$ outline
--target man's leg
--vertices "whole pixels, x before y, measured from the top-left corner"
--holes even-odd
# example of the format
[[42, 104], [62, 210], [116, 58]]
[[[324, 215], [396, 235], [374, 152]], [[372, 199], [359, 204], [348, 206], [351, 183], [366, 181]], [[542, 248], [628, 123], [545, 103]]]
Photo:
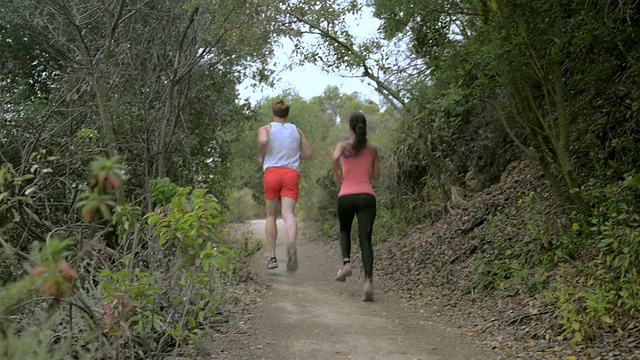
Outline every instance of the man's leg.
[[281, 198], [282, 210], [282, 216], [289, 236], [288, 241], [288, 245], [295, 245], [297, 238], [297, 219], [295, 213], [296, 200], [286, 197]]
[[275, 248], [276, 247], [277, 231], [277, 213], [280, 203], [280, 195], [281, 181], [275, 169], [268, 169], [264, 175], [264, 194], [266, 206], [265, 235], [268, 254], [269, 258], [267, 264], [267, 269], [274, 269], [278, 267]]
[[265, 232], [267, 247], [268, 255], [272, 258], [276, 258], [276, 241], [278, 233], [277, 230], [277, 211], [280, 205], [280, 200], [266, 200], [266, 211]]
[[288, 234], [287, 255], [288, 253], [287, 271], [296, 271], [298, 267], [296, 242], [297, 240], [297, 229], [298, 231], [297, 219], [295, 213], [296, 200], [288, 197], [284, 197], [281, 199], [282, 209], [282, 215]]
[[282, 182], [283, 186], [280, 194], [282, 209], [282, 216], [289, 236], [288, 240], [287, 251], [288, 259], [287, 266], [287, 270], [292, 272], [297, 270], [298, 266], [296, 242], [297, 240], [297, 232], [298, 228], [297, 221], [295, 214], [295, 208], [299, 190], [299, 173], [293, 169], [288, 169], [283, 173]]

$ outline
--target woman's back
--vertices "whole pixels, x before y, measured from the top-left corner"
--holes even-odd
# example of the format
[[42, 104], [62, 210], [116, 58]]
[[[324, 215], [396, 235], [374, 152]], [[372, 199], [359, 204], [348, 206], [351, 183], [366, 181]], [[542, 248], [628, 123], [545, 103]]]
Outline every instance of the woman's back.
[[339, 196], [355, 194], [371, 194], [376, 196], [370, 181], [373, 167], [373, 159], [371, 145], [367, 144], [357, 155], [348, 155], [350, 144], [346, 144], [345, 149], [347, 154], [343, 154], [341, 158], [342, 170], [343, 178]]

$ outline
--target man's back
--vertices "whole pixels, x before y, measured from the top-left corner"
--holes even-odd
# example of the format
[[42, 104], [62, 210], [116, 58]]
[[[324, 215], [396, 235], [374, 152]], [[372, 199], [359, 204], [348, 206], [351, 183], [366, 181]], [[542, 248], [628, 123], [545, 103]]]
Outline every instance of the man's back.
[[300, 148], [301, 140], [300, 135], [296, 126], [290, 123], [284, 123], [272, 122], [270, 125], [269, 137], [266, 154], [265, 155], [263, 169], [266, 170], [271, 167], [285, 167], [294, 169], [298, 169], [300, 161]]

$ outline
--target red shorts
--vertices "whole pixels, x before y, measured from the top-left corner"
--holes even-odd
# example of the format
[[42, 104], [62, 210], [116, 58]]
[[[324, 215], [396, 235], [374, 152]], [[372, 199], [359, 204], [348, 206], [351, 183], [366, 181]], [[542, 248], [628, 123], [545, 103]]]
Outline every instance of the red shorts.
[[273, 167], [266, 170], [264, 174], [264, 198], [267, 200], [276, 200], [283, 197], [290, 198], [297, 201], [299, 190], [299, 174], [297, 170], [284, 167]]

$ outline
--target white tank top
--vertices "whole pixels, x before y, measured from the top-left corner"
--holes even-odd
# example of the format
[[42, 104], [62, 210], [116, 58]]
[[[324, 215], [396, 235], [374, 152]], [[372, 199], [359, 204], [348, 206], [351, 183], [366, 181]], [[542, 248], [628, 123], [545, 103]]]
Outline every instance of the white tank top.
[[271, 129], [269, 133], [268, 144], [263, 167], [263, 171], [271, 167], [285, 167], [297, 170], [300, 162], [300, 135], [295, 125], [288, 123], [283, 124], [275, 122], [271, 122]]

